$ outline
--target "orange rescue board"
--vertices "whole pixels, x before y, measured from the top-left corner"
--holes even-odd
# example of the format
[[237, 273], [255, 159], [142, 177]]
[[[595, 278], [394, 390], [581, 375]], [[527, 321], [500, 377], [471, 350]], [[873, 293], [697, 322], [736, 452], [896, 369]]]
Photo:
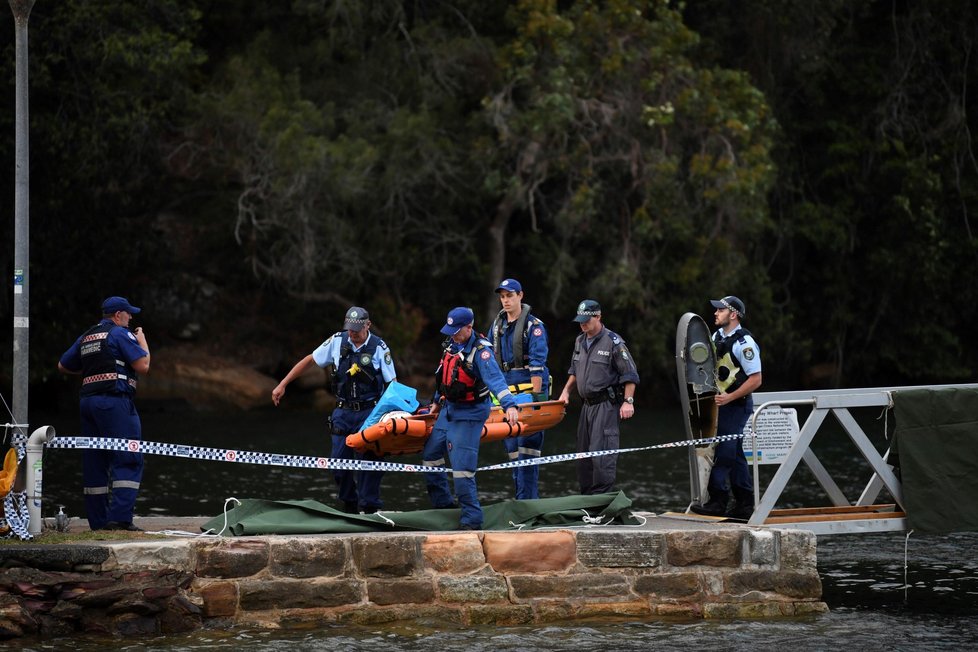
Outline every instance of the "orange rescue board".
[[[372, 452], [379, 456], [411, 454], [421, 452], [437, 417], [436, 413], [398, 417], [375, 424], [357, 433], [349, 435], [346, 440], [347, 445], [359, 452]], [[480, 441], [484, 442], [495, 441], [509, 437], [526, 435], [550, 428], [562, 420], [566, 411], [562, 401], [546, 401], [518, 405], [519, 421], [512, 426], [505, 421], [504, 411], [498, 407], [494, 407], [486, 421]]]

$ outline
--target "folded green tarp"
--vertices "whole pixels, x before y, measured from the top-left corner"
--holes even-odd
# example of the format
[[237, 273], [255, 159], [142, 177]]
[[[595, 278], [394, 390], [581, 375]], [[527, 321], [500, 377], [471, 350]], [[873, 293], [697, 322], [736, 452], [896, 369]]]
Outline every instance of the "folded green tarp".
[[[450, 531], [458, 529], [460, 509], [425, 510], [408, 512], [382, 512], [375, 514], [348, 514], [312, 500], [284, 501], [247, 499], [229, 511], [208, 521], [201, 527], [202, 531], [238, 536], [276, 534], [296, 535], [301, 534], [352, 533], [390, 531]], [[483, 507], [484, 530], [513, 530], [545, 527], [619, 524], [638, 525], [639, 521], [630, 513], [631, 501], [621, 492], [585, 496], [581, 495], [533, 500], [510, 500]]]
[[944, 533], [958, 531], [978, 531], [978, 415], [978, 389], [962, 388], [900, 390], [893, 395], [896, 425], [892, 450], [897, 451], [908, 526], [918, 533]]

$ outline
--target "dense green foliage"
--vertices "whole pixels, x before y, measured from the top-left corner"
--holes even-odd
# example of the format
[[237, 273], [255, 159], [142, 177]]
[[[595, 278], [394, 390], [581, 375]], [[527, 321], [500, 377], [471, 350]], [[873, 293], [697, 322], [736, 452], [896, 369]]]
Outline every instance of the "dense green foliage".
[[[604, 304], [607, 324], [628, 340], [650, 389], [663, 399], [672, 393], [674, 328], [682, 312], [711, 313], [706, 299], [734, 292], [748, 303], [748, 322], [763, 346], [766, 386], [893, 384], [969, 380], [978, 358], [963, 340], [978, 305], [976, 207], [978, 164], [974, 155], [976, 14], [969, 2], [755, 0], [751, 2], [636, 0], [386, 0], [196, 0], [37, 1], [31, 19], [31, 297], [33, 376], [41, 380], [104, 295], [119, 292], [148, 307], [144, 322], [162, 346], [195, 321], [206, 346], [276, 374], [338, 326], [348, 304], [366, 305], [406, 371], [425, 373], [436, 354], [437, 325], [452, 305], [471, 304], [484, 324], [496, 309], [492, 289], [503, 276], [517, 276], [552, 332], [552, 367], [559, 386], [575, 331], [569, 319], [579, 299], [592, 296]], [[0, 32], [6, 85], [0, 120], [0, 156], [13, 161], [13, 20]], [[9, 210], [3, 240], [12, 242], [13, 172], [0, 181]], [[0, 257], [9, 279], [14, 251], [8, 246]]]

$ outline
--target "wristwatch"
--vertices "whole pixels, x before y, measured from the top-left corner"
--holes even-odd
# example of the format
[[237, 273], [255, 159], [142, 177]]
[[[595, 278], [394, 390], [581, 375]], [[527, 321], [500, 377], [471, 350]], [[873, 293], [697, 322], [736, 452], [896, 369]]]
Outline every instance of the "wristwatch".
[[624, 401], [629, 404], [634, 404], [634, 398], [632, 397], [626, 397], [625, 396]]

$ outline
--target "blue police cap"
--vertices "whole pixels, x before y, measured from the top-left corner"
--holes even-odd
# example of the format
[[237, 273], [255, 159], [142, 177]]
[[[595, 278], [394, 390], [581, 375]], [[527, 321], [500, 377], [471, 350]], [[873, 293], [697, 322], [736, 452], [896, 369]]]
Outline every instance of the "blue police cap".
[[576, 315], [573, 320], [574, 321], [580, 323], [586, 322], [593, 317], [601, 314], [601, 307], [597, 301], [589, 299], [585, 299], [578, 305]]
[[721, 299], [709, 301], [713, 307], [718, 309], [722, 308], [726, 308], [737, 313], [741, 317], [745, 316], [745, 306], [743, 302], [735, 296], [729, 295]]

